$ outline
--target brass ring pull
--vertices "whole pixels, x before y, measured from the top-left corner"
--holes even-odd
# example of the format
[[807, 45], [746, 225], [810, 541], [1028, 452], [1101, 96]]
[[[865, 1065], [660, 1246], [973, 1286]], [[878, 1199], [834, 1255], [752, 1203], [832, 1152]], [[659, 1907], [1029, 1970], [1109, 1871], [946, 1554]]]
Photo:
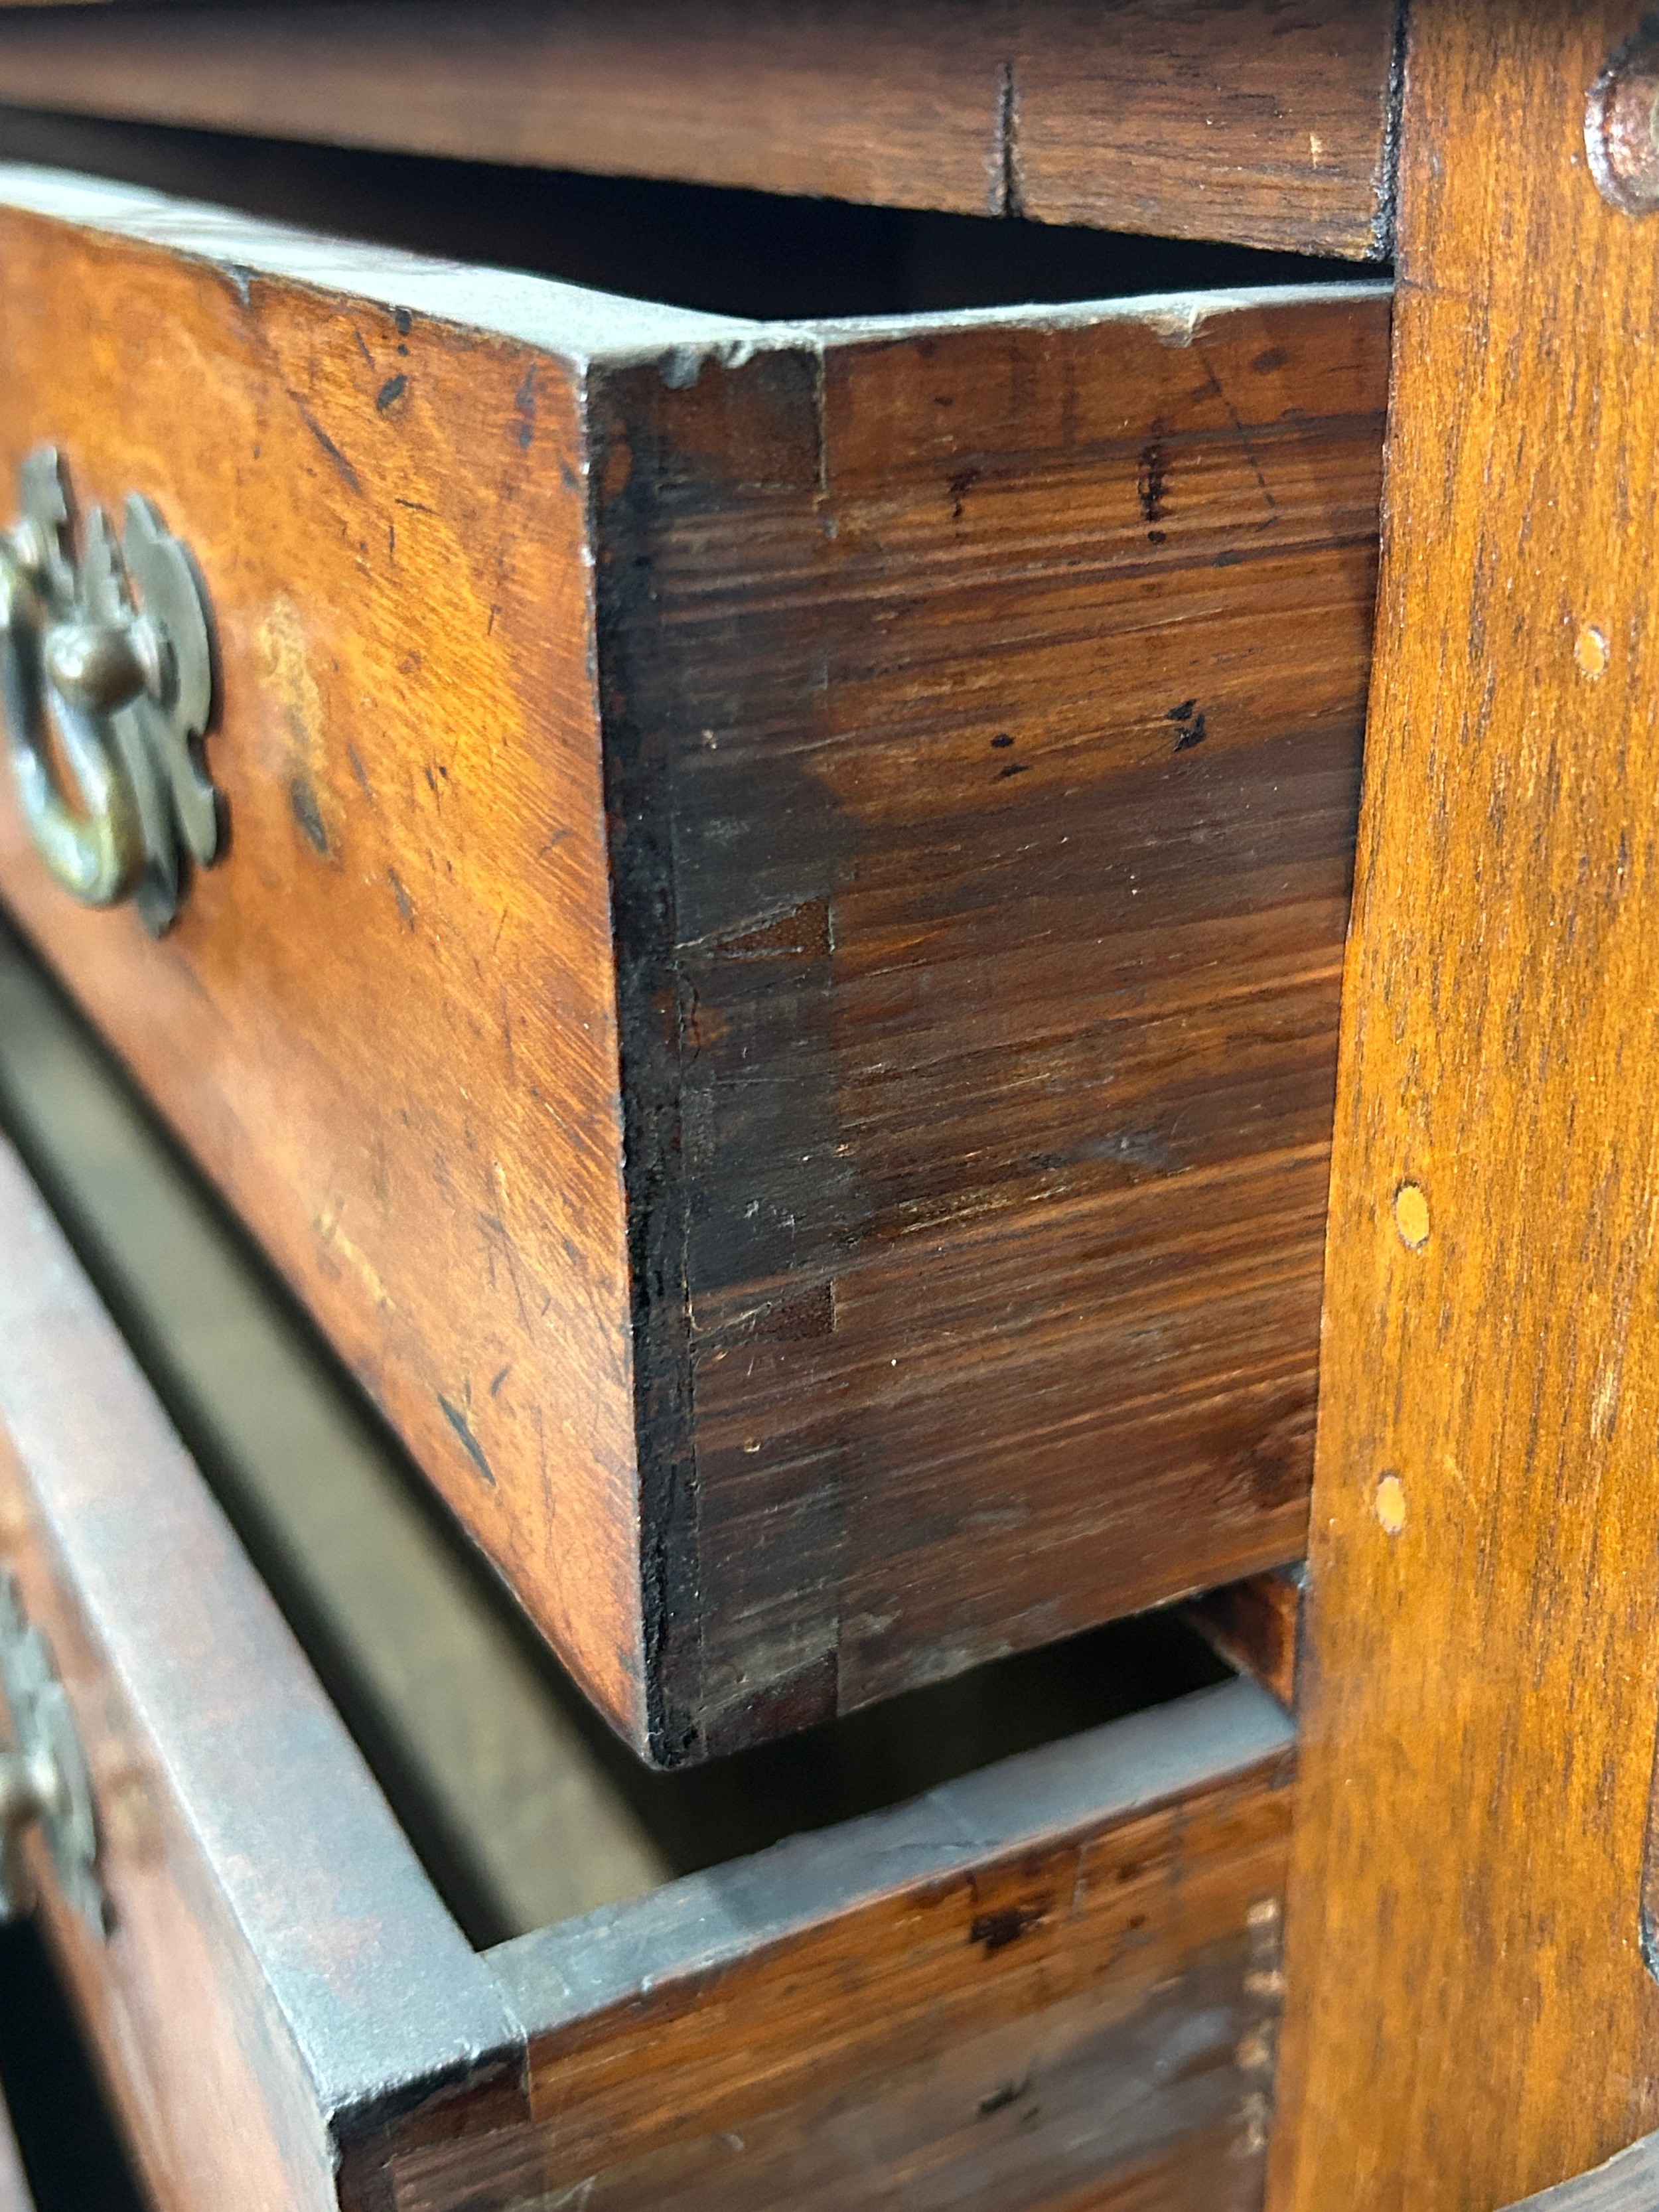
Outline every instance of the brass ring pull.
[[131, 896], [146, 927], [158, 935], [172, 923], [181, 899], [188, 864], [211, 865], [221, 851], [220, 800], [199, 757], [213, 703], [213, 654], [206, 596], [187, 549], [168, 534], [150, 504], [134, 495], [126, 502], [125, 542], [118, 541], [100, 508], [88, 515], [83, 558], [76, 562], [68, 484], [56, 451], [44, 447], [28, 456], [20, 472], [21, 520], [0, 542], [0, 697], [14, 781], [32, 841], [54, 880], [82, 902], [108, 907]]
[[105, 1893], [97, 1873], [98, 1839], [90, 1776], [70, 1706], [43, 1635], [27, 1620], [14, 1577], [0, 1573], [0, 1684], [15, 1747], [0, 1751], [0, 1923], [20, 1914], [27, 1902], [27, 1882], [15, 1845], [24, 1828], [40, 1822], [59, 1889], [95, 1935], [106, 1934], [109, 1918]]

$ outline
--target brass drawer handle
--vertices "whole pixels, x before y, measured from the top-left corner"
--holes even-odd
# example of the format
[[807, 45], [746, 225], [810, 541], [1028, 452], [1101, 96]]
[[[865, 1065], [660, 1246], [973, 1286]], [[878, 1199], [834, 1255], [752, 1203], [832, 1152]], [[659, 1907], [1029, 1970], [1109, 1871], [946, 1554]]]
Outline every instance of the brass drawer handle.
[[59, 1887], [65, 1899], [101, 1939], [109, 1924], [105, 1896], [97, 1875], [98, 1839], [91, 1780], [70, 1705], [43, 1634], [28, 1624], [14, 1577], [0, 1573], [0, 1689], [12, 1729], [15, 1747], [0, 1751], [0, 1923], [16, 1917], [26, 1905], [27, 1887], [16, 1845], [23, 1831], [37, 1820], [41, 1825]]
[[[100, 507], [88, 515], [84, 554], [76, 564], [68, 478], [55, 449], [34, 451], [20, 468], [21, 520], [0, 539], [0, 672], [8, 751], [25, 820], [37, 850], [56, 881], [82, 902], [105, 907], [131, 897], [146, 927], [159, 936], [174, 919], [189, 860], [210, 866], [221, 849], [220, 800], [198, 756], [213, 704], [213, 656], [207, 597], [187, 549], [167, 532], [149, 502], [135, 495], [126, 500], [125, 539], [119, 541]], [[73, 787], [59, 790], [59, 769]]]

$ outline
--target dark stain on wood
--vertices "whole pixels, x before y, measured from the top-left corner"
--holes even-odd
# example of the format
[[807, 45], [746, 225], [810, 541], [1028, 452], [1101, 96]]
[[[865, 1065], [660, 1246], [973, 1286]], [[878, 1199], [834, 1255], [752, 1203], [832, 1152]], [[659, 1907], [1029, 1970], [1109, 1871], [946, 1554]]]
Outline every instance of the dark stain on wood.
[[362, 494], [362, 482], [356, 470], [335, 441], [318, 422], [309, 408], [296, 398], [295, 403], [306, 428], [325, 454], [343, 482], [356, 494]]
[[1018, 2081], [1005, 2083], [980, 2101], [978, 2108], [981, 2116], [986, 2118], [1027, 2099], [1031, 2094], [1032, 2076], [1028, 2074]]
[[1207, 720], [1204, 712], [1197, 710], [1196, 701], [1188, 701], [1178, 708], [1169, 710], [1166, 719], [1183, 725], [1176, 738], [1174, 749], [1177, 753], [1192, 750], [1203, 742], [1207, 733]]
[[537, 413], [536, 367], [532, 364], [526, 370], [514, 398], [514, 408], [518, 419], [516, 434], [520, 448], [527, 451], [534, 441]]
[[1016, 1904], [977, 1917], [969, 1926], [969, 1942], [982, 1945], [988, 1958], [1021, 1939], [1048, 1919], [1052, 1909], [1052, 1900], [1044, 1899], [1033, 1902]]
[[[1143, 517], [1149, 525], [1162, 521], [1166, 512], [1169, 477], [1169, 458], [1165, 447], [1156, 443], [1148, 446], [1140, 453], [1137, 493]], [[1148, 533], [1152, 543], [1165, 543], [1163, 534]]]

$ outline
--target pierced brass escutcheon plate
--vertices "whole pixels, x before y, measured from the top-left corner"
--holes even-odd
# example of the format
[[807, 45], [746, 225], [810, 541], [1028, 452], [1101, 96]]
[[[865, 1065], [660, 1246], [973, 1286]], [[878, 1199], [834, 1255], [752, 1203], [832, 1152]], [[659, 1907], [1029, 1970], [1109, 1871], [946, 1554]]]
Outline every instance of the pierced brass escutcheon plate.
[[55, 448], [32, 453], [20, 468], [21, 520], [0, 541], [0, 688], [12, 774], [30, 836], [52, 878], [82, 902], [106, 907], [131, 897], [146, 929], [160, 936], [175, 919], [191, 864], [210, 866], [222, 850], [221, 801], [200, 757], [214, 705], [214, 657], [207, 595], [188, 549], [168, 533], [152, 505], [135, 494], [126, 500], [124, 537], [118, 539], [100, 507], [90, 510], [77, 562], [68, 477]]

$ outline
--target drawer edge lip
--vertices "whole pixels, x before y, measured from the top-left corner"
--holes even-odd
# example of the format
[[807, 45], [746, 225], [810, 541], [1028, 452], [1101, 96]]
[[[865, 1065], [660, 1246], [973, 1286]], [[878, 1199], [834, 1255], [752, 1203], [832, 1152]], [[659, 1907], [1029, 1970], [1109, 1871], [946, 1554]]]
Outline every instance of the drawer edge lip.
[[1571, 2178], [1510, 2205], [1506, 2212], [1636, 2212], [1659, 2201], [1659, 2132], [1643, 2136], [1586, 2172]]
[[892, 343], [1005, 327], [1024, 331], [1057, 331], [1143, 322], [1162, 329], [1167, 343], [1175, 349], [1190, 344], [1209, 322], [1227, 314], [1273, 309], [1392, 301], [1395, 287], [1391, 279], [1357, 275], [1350, 277], [1294, 283], [1231, 284], [1102, 296], [1082, 301], [1015, 303], [760, 324], [755, 326], [763, 336], [759, 350], [784, 339], [821, 344], [823, 348]]
[[209, 264], [244, 290], [251, 276], [289, 282], [315, 291], [415, 312], [426, 319], [517, 342], [579, 363], [592, 359], [647, 358], [679, 350], [753, 345], [778, 326], [616, 295], [549, 277], [372, 245], [246, 215], [229, 208], [43, 165], [0, 161], [0, 209], [64, 223]]
[[[326, 2124], [337, 2131], [519, 2057], [519, 2037], [487, 1972], [442, 1905], [333, 1708], [9, 1141], [0, 1135], [0, 1246], [19, 1263], [0, 1275], [0, 1414], [58, 1573], [116, 1680], [155, 1770], [266, 1987]], [[97, 1385], [78, 1390], [72, 1437], [50, 1388], [28, 1370], [50, 1339], [61, 1368]], [[194, 1609], [198, 1656], [179, 1656], [170, 1626]], [[212, 1652], [214, 1696], [203, 1695], [205, 1653]], [[349, 1979], [319, 1967], [323, 1957], [347, 1962]], [[246, 1690], [228, 1712], [224, 1685], [234, 1678]], [[280, 1740], [281, 1759], [258, 1756]]]
[[355, 241], [240, 213], [232, 209], [42, 165], [0, 161], [0, 208], [65, 223], [209, 264], [240, 287], [254, 275], [396, 309], [410, 309], [432, 320], [526, 345], [575, 363], [618, 368], [658, 361], [669, 378], [695, 378], [694, 362], [703, 354], [741, 362], [755, 353], [876, 345], [1000, 327], [1059, 331], [1123, 322], [1160, 325], [1172, 348], [1188, 345], [1207, 322], [1228, 313], [1305, 305], [1389, 301], [1395, 289], [1389, 279], [1363, 276], [1295, 284], [1230, 285], [1054, 302], [1030, 302], [874, 315], [756, 320], [631, 297], [544, 276]]
[[1276, 1699], [1242, 1677], [1000, 1761], [902, 1805], [783, 1841], [762, 1852], [672, 1882], [647, 1895], [507, 1941], [482, 1955], [527, 2041], [559, 2032], [641, 1991], [719, 1969], [895, 1892], [922, 1888], [1089, 1828], [1138, 1815], [1206, 1787], [1226, 1786], [1291, 1758], [1297, 1730]]

